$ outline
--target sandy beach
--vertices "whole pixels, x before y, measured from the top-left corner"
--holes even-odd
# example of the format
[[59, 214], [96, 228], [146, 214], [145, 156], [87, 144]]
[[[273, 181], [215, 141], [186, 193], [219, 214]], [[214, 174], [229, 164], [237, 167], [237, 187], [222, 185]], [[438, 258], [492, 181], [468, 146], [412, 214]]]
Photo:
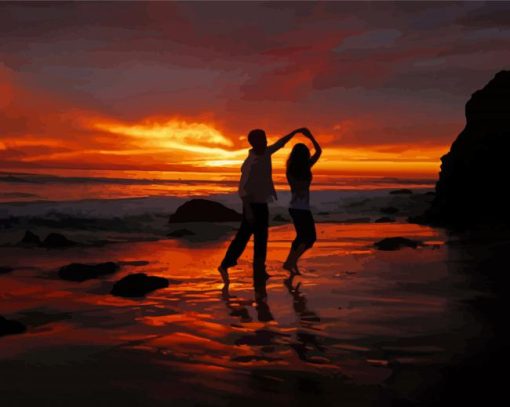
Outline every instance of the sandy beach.
[[[25, 334], [2, 337], [0, 349], [0, 392], [9, 405], [112, 405], [169, 405], [196, 405], [219, 406], [236, 404], [305, 405], [312, 403], [320, 405], [417, 405], [432, 398], [431, 389], [439, 389], [445, 378], [441, 374], [474, 352], [469, 347], [483, 339], [481, 335], [487, 325], [467, 303], [485, 294], [466, 272], [465, 248], [451, 243], [441, 230], [400, 222], [388, 224], [365, 223], [351, 224], [330, 222], [318, 224], [318, 243], [302, 260], [303, 275], [290, 280], [281, 265], [294, 234], [290, 224], [270, 228], [269, 280], [265, 286], [254, 286], [251, 274], [251, 243], [238, 266], [232, 269], [230, 290], [224, 289], [216, 269], [230, 237], [208, 242], [197, 242], [181, 239], [120, 243], [62, 249], [0, 247], [0, 259], [15, 270], [1, 276], [0, 294], [2, 315], [22, 322], [29, 328]], [[170, 286], [138, 299], [116, 298], [109, 293], [114, 282], [135, 271], [168, 278]], [[57, 269], [72, 262], [94, 263], [116, 261], [122, 266], [116, 274], [79, 283], [58, 279]], [[390, 236], [404, 236], [422, 241], [423, 247], [388, 252], [375, 250], [373, 242]]]

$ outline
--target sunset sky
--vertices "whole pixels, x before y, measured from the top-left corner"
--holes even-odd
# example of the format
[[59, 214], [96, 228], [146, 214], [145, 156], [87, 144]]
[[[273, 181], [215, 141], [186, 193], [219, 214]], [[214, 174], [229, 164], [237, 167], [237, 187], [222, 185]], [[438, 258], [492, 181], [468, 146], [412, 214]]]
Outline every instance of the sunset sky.
[[[465, 101], [499, 71], [510, 67], [510, 3], [379, 3], [286, 2], [168, 3], [1, 3], [0, 8], [0, 171], [40, 171], [97, 170], [166, 171], [183, 175], [200, 172], [236, 173], [247, 151], [246, 134], [252, 128], [265, 128], [271, 141], [297, 127], [308, 126], [326, 149], [316, 170], [325, 174], [349, 175], [436, 176], [440, 158], [463, 127]], [[274, 165], [278, 172], [283, 166], [288, 150], [275, 157]]]

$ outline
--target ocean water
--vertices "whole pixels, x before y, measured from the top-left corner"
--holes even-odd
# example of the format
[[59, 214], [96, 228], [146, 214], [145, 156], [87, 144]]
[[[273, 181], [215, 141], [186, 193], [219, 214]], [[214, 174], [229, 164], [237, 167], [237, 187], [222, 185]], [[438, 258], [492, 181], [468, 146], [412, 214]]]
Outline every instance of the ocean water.
[[[127, 173], [113, 174], [109, 172], [87, 171], [70, 171], [68, 176], [48, 174], [39, 174], [0, 172], [0, 202], [66, 201], [73, 201], [89, 199], [114, 199], [150, 197], [179, 197], [202, 196], [235, 193], [237, 189], [239, 174], [233, 174], [197, 173], [189, 175], [184, 179], [177, 174], [151, 173], [144, 174], [138, 173]], [[314, 175], [313, 187], [314, 191], [373, 191], [388, 190], [400, 188], [429, 189], [433, 187], [435, 180], [427, 178], [354, 177], [325, 175]], [[277, 191], [288, 191], [288, 186], [283, 175], [274, 175]]]
[[[87, 176], [82, 173], [66, 177], [44, 174], [0, 173], [0, 243], [7, 244], [18, 241], [27, 229], [43, 234], [64, 230], [66, 234], [78, 232], [77, 241], [89, 241], [103, 238], [107, 240], [145, 240], [165, 238], [172, 230], [167, 217], [188, 199], [199, 197], [215, 200], [241, 212], [241, 203], [237, 193], [237, 180], [210, 174], [207, 180], [199, 174], [195, 179], [182, 180], [158, 178]], [[380, 208], [397, 207], [400, 211], [392, 217], [403, 221], [409, 216], [419, 214], [433, 197], [424, 193], [432, 190], [433, 180], [381, 178], [359, 178], [315, 176], [310, 202], [317, 222], [342, 222], [361, 223], [372, 222], [384, 215]], [[271, 219], [278, 215], [289, 220], [287, 209], [290, 198], [288, 186], [277, 176], [276, 182], [279, 199], [270, 205]], [[388, 192], [397, 188], [408, 188], [414, 190], [412, 195], [393, 195]], [[109, 234], [99, 235], [106, 230]]]

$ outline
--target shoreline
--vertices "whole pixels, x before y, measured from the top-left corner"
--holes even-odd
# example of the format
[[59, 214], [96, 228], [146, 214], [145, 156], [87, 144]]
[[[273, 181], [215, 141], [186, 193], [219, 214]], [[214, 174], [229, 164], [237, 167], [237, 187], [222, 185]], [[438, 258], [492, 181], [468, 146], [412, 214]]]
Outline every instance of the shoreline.
[[[20, 203], [0, 203], [0, 244], [13, 244], [20, 240], [26, 230], [45, 235], [51, 232], [65, 233], [81, 241], [115, 240], [122, 239], [131, 241], [141, 239], [163, 239], [178, 229], [189, 229], [191, 225], [179, 224], [168, 225], [168, 217], [190, 198], [172, 197], [148, 197], [123, 199]], [[421, 214], [429, 204], [433, 196], [423, 191], [415, 191], [410, 194], [392, 195], [390, 189], [380, 191], [314, 191], [312, 198], [312, 212], [317, 223], [343, 222], [348, 223], [364, 223], [378, 221], [401, 222], [409, 217]], [[290, 196], [290, 192], [280, 192], [280, 200], [270, 205], [270, 222], [272, 226], [290, 222], [287, 206]], [[221, 194], [204, 197], [241, 212], [241, 203], [237, 194]], [[218, 231], [212, 238], [217, 238], [239, 224], [216, 224], [204, 229]], [[201, 235], [201, 225], [192, 225], [191, 229], [197, 235]]]

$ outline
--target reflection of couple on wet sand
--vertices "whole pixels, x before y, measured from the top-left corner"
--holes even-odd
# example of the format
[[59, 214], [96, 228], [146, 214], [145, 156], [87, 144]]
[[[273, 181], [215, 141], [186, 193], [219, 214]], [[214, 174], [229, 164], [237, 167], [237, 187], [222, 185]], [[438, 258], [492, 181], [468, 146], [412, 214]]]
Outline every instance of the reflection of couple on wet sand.
[[[294, 284], [295, 273], [291, 273], [289, 277], [284, 280], [284, 284], [292, 298], [293, 309], [298, 318], [298, 325], [295, 339], [291, 340], [289, 332], [281, 332], [270, 330], [264, 328], [257, 330], [253, 333], [244, 335], [235, 342], [241, 344], [255, 346], [263, 346], [280, 344], [287, 344], [293, 349], [301, 360], [314, 363], [314, 356], [325, 357], [326, 348], [320, 342], [320, 338], [314, 331], [318, 330], [317, 324], [321, 321], [319, 317], [314, 311], [309, 309], [305, 295], [300, 290], [301, 282]], [[255, 304], [250, 300], [243, 300], [235, 296], [230, 295], [228, 283], [223, 286], [222, 297], [227, 307], [230, 311], [230, 315], [239, 318], [242, 323], [253, 322], [247, 307], [254, 305], [258, 321], [263, 322], [273, 321], [274, 319], [267, 300], [266, 280], [262, 279], [254, 283], [255, 293]], [[289, 340], [275, 342], [274, 338], [283, 336]]]
[[234, 266], [244, 250], [252, 234], [254, 238], [253, 274], [255, 280], [264, 280], [269, 278], [265, 267], [267, 247], [269, 216], [268, 203], [277, 198], [272, 178], [272, 167], [271, 158], [272, 154], [284, 147], [296, 134], [301, 133], [313, 143], [315, 152], [312, 156], [306, 144], [299, 143], [294, 146], [288, 159], [286, 173], [292, 194], [289, 210], [296, 232], [296, 237], [292, 244], [287, 258], [282, 266], [293, 275], [299, 274], [297, 263], [301, 255], [312, 246], [316, 239], [315, 225], [309, 204], [309, 190], [312, 178], [311, 168], [318, 160], [321, 154], [321, 148], [307, 127], [294, 130], [268, 147], [265, 131], [260, 129], [251, 130], [248, 135], [248, 141], [252, 147], [241, 168], [242, 173], [239, 188], [239, 194], [243, 202], [243, 212], [241, 225], [236, 235], [230, 244], [223, 260], [218, 268], [225, 285], [229, 284], [228, 268]]

